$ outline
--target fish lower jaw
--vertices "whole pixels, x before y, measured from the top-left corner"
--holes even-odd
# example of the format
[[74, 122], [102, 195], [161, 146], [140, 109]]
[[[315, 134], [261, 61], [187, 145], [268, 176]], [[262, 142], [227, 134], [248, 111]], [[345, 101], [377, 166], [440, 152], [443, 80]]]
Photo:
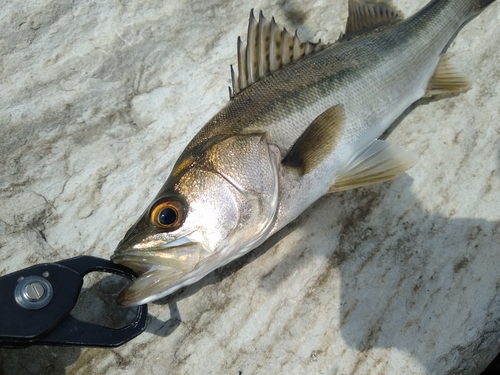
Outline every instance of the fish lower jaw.
[[132, 306], [147, 303], [161, 298], [176, 291], [183, 286], [191, 283], [191, 274], [197, 275], [196, 269], [201, 258], [200, 251], [192, 248], [188, 255], [184, 250], [182, 254], [166, 254], [166, 252], [158, 250], [153, 252], [124, 252], [112, 255], [111, 260], [116, 263], [120, 264], [133, 270], [139, 272], [139, 277], [128, 284], [119, 294], [117, 298], [118, 304], [124, 306]]
[[182, 252], [184, 256], [179, 257], [181, 252], [177, 252], [178, 257], [166, 257], [164, 252], [158, 250], [154, 252], [144, 252], [134, 251], [117, 253], [110, 257], [112, 261], [140, 272], [140, 276], [127, 285], [120, 293], [117, 299], [118, 305], [129, 306], [139, 305], [160, 299], [174, 292], [183, 287], [194, 283], [216, 269], [226, 264], [236, 256], [230, 256], [235, 251], [222, 251], [211, 253], [198, 247], [198, 252], [193, 248], [187, 257], [184, 248]]
[[122, 306], [131, 306], [144, 304], [161, 298], [177, 290], [183, 286], [182, 279], [189, 271], [183, 270], [169, 269], [164, 267], [153, 265], [150, 270], [144, 273], [121, 290], [117, 298], [117, 303]]

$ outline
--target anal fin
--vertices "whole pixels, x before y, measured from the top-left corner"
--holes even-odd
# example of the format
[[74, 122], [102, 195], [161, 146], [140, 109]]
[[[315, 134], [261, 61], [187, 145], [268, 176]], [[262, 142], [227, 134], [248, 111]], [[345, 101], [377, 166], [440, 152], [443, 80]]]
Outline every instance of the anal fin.
[[353, 157], [341, 170], [338, 175], [333, 184], [329, 189], [329, 193], [355, 188], [392, 179], [409, 169], [416, 163], [416, 159], [411, 153], [399, 146], [394, 144], [379, 140], [375, 140], [369, 144], [366, 148]]
[[471, 82], [454, 67], [449, 61], [447, 55], [443, 55], [440, 60], [433, 75], [429, 81], [425, 95], [425, 97], [458, 93], [465, 91], [470, 88]]
[[299, 174], [303, 175], [309, 172], [316, 167], [322, 162], [332, 153], [336, 146], [340, 137], [345, 124], [345, 112], [343, 104], [338, 104], [325, 111], [314, 120], [297, 140], [282, 161], [283, 165], [295, 168], [299, 171]]

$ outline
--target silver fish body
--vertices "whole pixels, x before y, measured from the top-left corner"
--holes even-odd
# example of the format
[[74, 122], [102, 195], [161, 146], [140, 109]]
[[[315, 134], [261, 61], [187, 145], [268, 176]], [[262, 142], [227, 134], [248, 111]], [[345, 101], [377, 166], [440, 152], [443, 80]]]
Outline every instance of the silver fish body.
[[[265, 58], [266, 54], [284, 60], [283, 49], [277, 52], [267, 44], [255, 53], [252, 47], [240, 48], [239, 74], [231, 101], [201, 129], [179, 158], [170, 176], [151, 204], [118, 245], [112, 260], [142, 272], [141, 276], [125, 288], [119, 296], [119, 303], [126, 305], [140, 304], [160, 298], [198, 280], [213, 270], [241, 256], [256, 247], [303, 212], [306, 208], [324, 194], [389, 179], [411, 167], [415, 160], [402, 148], [376, 140], [405, 109], [424, 96], [460, 91], [468, 87], [468, 82], [449, 66], [442, 53], [459, 29], [494, 0], [434, 0], [412, 17], [403, 21], [392, 7], [362, 0], [349, 0], [350, 12], [346, 35], [334, 43], [275, 69]], [[251, 16], [248, 38], [256, 31], [257, 39], [266, 33], [272, 35], [270, 45], [290, 45], [290, 50], [301, 47], [296, 40], [287, 42], [262, 15], [258, 23]], [[386, 12], [388, 19], [376, 19], [367, 8]], [[366, 12], [357, 20], [355, 10], [362, 12]]]

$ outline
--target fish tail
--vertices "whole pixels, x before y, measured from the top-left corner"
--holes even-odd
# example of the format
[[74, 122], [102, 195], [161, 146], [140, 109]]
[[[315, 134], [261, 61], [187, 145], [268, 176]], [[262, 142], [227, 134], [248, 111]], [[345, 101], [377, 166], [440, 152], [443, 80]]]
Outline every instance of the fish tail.
[[482, 10], [497, 0], [476, 0], [474, 1], [478, 4], [477, 5], [478, 10]]
[[496, 1], [497, 0], [459, 0], [457, 1], [461, 1], [464, 6], [463, 10], [465, 10], [466, 23], [483, 11], [483, 10]]

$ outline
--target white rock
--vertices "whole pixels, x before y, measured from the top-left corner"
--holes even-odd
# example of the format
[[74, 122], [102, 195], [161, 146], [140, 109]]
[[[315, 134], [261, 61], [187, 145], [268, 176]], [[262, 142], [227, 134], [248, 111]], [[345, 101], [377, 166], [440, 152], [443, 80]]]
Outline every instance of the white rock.
[[[351, 374], [410, 374], [479, 373], [500, 349], [500, 204], [499, 149], [500, 61], [499, 4], [495, 4], [465, 27], [450, 47], [455, 62], [475, 84], [466, 94], [416, 107], [388, 137], [420, 155], [417, 166], [393, 182], [324, 197], [298, 219], [258, 249], [160, 303], [150, 305], [151, 320], [146, 333], [117, 349], [33, 348], [14, 351], [0, 348], [0, 373], [198, 374]], [[70, 2], [44, 1], [20, 3], [9, 0], [2, 2], [0, 52], [0, 200], [0, 276], [34, 264], [86, 254], [108, 258], [123, 235], [164, 182], [179, 153], [200, 128], [228, 100], [229, 65], [236, 63], [236, 36], [245, 34], [249, 8], [261, 9], [305, 39], [333, 41], [344, 28], [347, 1], [290, 1], [273, 4], [263, 1], [224, 1]], [[106, 288], [93, 287], [109, 304], [90, 304], [88, 309], [102, 308], [101, 315], [106, 316], [114, 298], [107, 282]], [[426, 0], [397, 0], [398, 7], [408, 15], [421, 8]]]

